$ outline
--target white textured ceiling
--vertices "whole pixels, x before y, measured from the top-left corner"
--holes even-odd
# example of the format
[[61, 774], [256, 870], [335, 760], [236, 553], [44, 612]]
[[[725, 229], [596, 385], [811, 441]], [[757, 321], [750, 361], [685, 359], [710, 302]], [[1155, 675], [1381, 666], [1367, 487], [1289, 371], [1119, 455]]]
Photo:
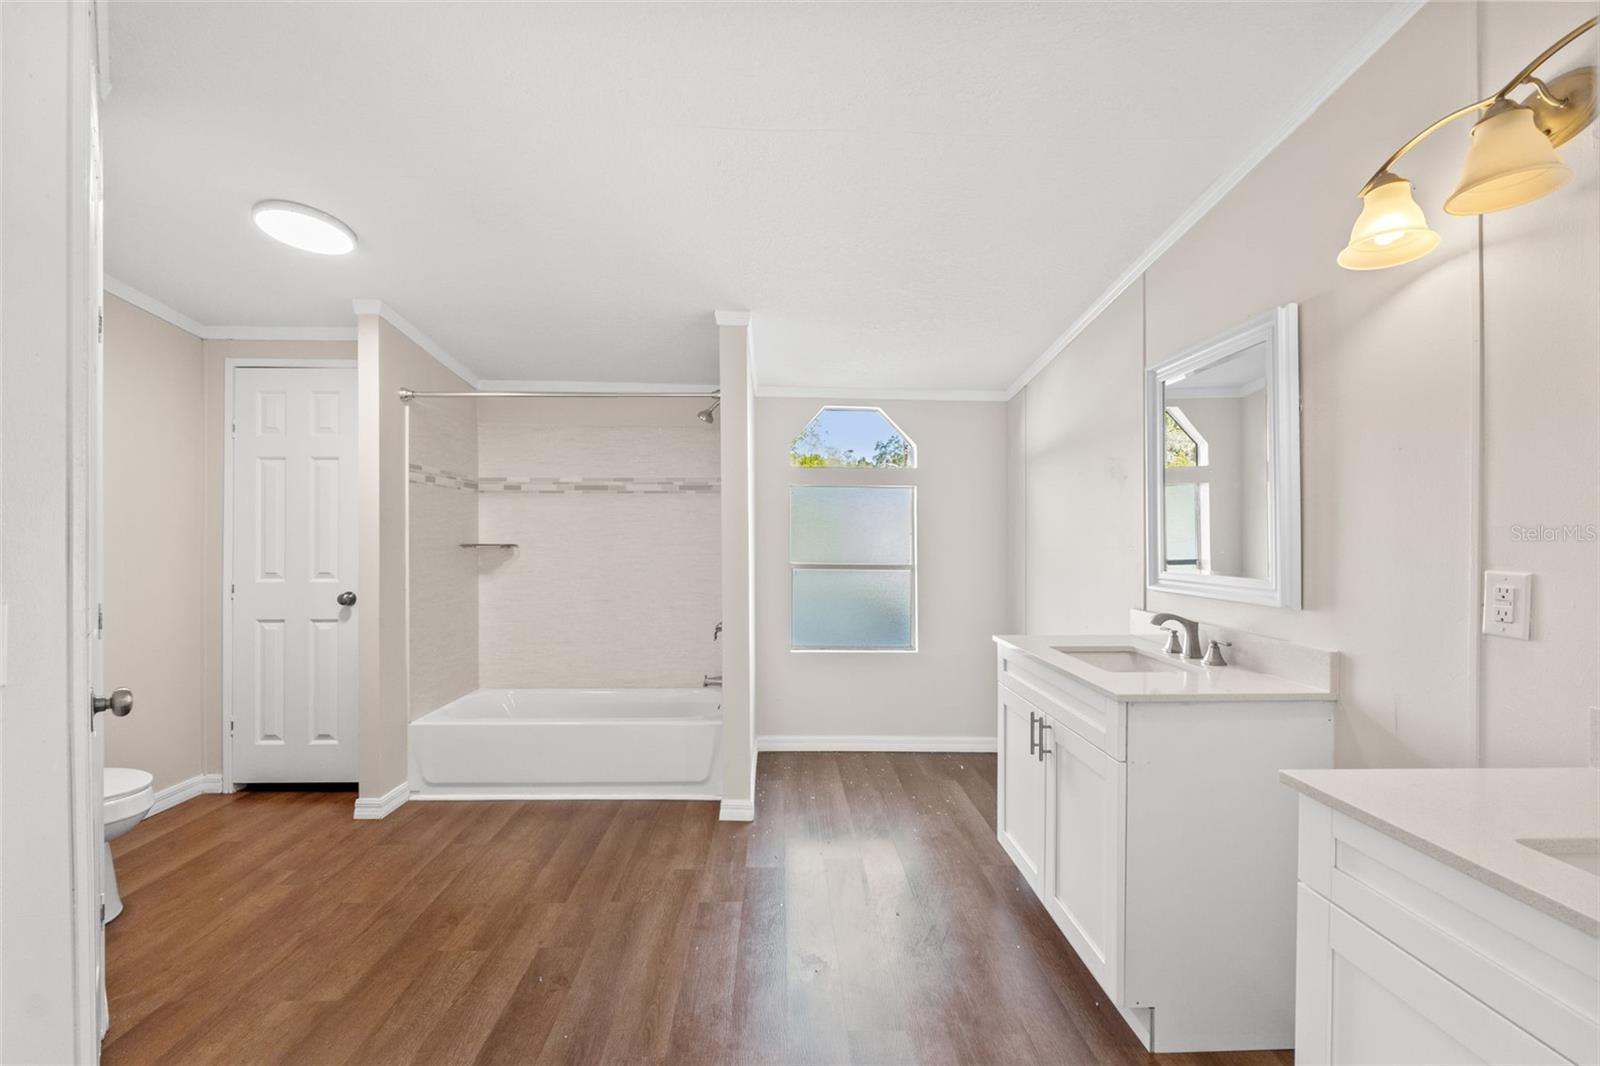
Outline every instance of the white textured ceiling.
[[[762, 387], [1003, 390], [1212, 186], [1254, 155], [1392, 18], [1391, 4], [1335, 3], [971, 5], [116, 3], [111, 14], [111, 96], [105, 101], [107, 273], [206, 325], [350, 326], [352, 297], [380, 298], [484, 379], [702, 383], [716, 379], [713, 309], [752, 310]], [[253, 229], [248, 209], [259, 198], [299, 199], [345, 219], [362, 240], [356, 255], [330, 260], [278, 246]]]

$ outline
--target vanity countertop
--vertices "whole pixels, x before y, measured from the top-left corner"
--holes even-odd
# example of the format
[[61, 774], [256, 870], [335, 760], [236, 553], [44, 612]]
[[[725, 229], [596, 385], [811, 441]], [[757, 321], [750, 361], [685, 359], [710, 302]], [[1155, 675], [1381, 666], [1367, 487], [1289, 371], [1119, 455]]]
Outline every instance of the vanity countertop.
[[[1028, 635], [995, 635], [994, 642], [1022, 653], [1116, 700], [1138, 702], [1334, 700], [1331, 689], [1233, 666], [1207, 667], [1163, 655], [1159, 638], [1127, 635], [1077, 635], [1046, 636]], [[1081, 650], [1138, 648], [1176, 669], [1150, 673], [1137, 673], [1102, 669], [1058, 649], [1064, 647]]]
[[[1577, 861], [1592, 855], [1600, 830], [1600, 770], [1584, 768], [1505, 769], [1360, 769], [1284, 770], [1279, 777], [1292, 788], [1591, 936], [1600, 936], [1600, 877], [1548, 852], [1569, 853]], [[1522, 841], [1538, 841], [1545, 850], [1537, 850]]]

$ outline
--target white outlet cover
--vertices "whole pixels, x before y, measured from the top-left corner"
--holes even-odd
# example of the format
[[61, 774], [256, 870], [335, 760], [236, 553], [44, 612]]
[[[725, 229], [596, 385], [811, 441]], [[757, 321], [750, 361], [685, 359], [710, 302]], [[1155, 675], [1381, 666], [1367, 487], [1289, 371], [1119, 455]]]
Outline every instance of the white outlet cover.
[[1531, 573], [1518, 572], [1486, 571], [1484, 575], [1482, 614], [1482, 632], [1487, 635], [1523, 640], [1530, 640], [1531, 600]]

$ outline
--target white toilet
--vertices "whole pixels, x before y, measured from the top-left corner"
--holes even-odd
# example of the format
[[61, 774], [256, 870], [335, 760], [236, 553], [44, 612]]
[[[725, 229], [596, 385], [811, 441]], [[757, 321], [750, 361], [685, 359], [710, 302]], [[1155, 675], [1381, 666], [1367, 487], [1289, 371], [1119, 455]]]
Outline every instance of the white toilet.
[[103, 776], [104, 828], [104, 848], [101, 878], [105, 910], [104, 921], [108, 923], [121, 913], [123, 906], [119, 893], [109, 842], [131, 830], [147, 815], [154, 801], [153, 776], [149, 773], [138, 769], [106, 767]]

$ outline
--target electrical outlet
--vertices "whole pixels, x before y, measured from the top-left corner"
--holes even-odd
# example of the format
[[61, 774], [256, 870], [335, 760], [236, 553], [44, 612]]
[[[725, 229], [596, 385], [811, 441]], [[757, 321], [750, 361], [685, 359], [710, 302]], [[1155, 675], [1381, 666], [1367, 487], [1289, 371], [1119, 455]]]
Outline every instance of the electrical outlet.
[[1487, 635], [1508, 637], [1513, 639], [1528, 640], [1530, 636], [1531, 604], [1531, 573], [1485, 571], [1482, 616], [1482, 632]]

